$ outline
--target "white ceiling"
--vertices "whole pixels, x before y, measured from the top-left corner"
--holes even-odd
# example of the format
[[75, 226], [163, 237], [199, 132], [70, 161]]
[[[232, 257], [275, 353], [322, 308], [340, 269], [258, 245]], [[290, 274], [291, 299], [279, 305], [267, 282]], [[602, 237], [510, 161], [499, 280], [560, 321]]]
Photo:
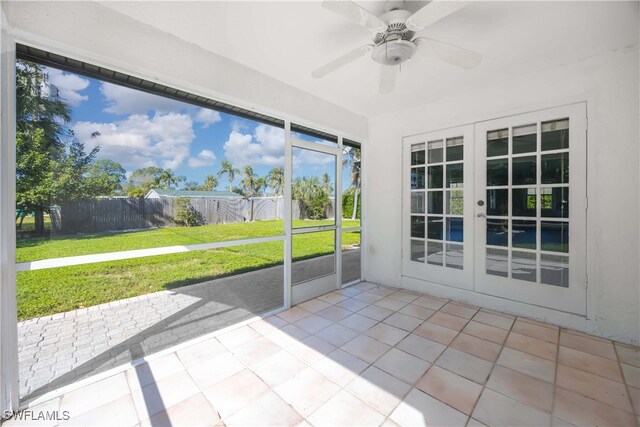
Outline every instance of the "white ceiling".
[[[357, 113], [368, 117], [436, 101], [442, 97], [481, 86], [492, 86], [503, 80], [578, 61], [608, 51], [637, 44], [638, 3], [584, 2], [490, 2], [478, 1], [424, 30], [419, 34], [477, 51], [485, 56], [480, 65], [471, 70], [461, 70], [420, 53], [403, 65], [395, 93], [388, 95], [378, 95], [379, 67], [367, 55], [319, 81], [311, 77], [311, 72], [334, 58], [371, 41], [371, 36], [366, 30], [323, 8], [320, 2], [242, 1], [169, 2], [102, 2], [105, 6], [256, 70]], [[383, 13], [384, 1], [357, 2], [378, 16]], [[416, 10], [428, 2], [407, 2], [407, 9]], [[622, 39], [627, 46], [620, 46]]]

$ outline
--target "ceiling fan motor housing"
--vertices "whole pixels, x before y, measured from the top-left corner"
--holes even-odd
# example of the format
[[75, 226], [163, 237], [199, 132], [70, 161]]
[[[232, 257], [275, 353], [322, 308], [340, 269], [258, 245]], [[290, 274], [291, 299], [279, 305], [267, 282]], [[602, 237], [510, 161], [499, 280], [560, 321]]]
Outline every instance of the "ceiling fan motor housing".
[[374, 42], [375, 46], [372, 52], [372, 57], [374, 61], [384, 65], [397, 65], [402, 63], [411, 58], [414, 54], [416, 50], [416, 45], [411, 41], [415, 34], [414, 32], [407, 29], [406, 22], [411, 13], [405, 10], [399, 9], [395, 9], [386, 13], [380, 18], [386, 21], [387, 27], [385, 31], [374, 36]]
[[372, 54], [372, 59], [377, 62], [384, 65], [398, 65], [410, 59], [416, 53], [416, 45], [410, 41], [400, 39], [398, 40], [390, 40], [374, 47]]

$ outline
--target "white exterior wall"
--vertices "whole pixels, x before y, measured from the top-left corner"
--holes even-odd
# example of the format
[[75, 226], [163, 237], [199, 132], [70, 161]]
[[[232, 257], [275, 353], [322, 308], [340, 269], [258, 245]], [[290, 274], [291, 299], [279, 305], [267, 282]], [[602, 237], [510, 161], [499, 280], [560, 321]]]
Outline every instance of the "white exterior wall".
[[587, 270], [589, 278], [587, 319], [473, 293], [462, 293], [447, 287], [439, 287], [440, 294], [482, 305], [539, 318], [599, 335], [637, 344], [640, 340], [640, 216], [639, 193], [640, 184], [639, 89], [639, 53], [637, 44], [574, 64], [503, 82], [497, 86], [485, 87], [413, 109], [370, 119], [367, 164], [364, 179], [367, 183], [367, 213], [365, 279], [384, 284], [401, 287], [402, 161], [402, 138], [409, 135], [577, 102], [586, 101], [588, 113], [588, 227]]

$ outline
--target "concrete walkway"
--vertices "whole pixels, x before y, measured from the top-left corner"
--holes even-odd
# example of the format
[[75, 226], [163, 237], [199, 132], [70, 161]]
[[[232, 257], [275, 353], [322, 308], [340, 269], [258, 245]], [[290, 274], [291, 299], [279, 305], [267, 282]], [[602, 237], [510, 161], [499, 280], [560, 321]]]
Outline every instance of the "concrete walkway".
[[[283, 306], [283, 266], [277, 266], [261, 270], [127, 299], [49, 316], [27, 320], [18, 324], [18, 331], [21, 398], [28, 401], [47, 392], [126, 363]], [[356, 279], [360, 274], [360, 249], [343, 253], [343, 271], [345, 278]], [[297, 262], [292, 266], [294, 276], [312, 278], [318, 264], [324, 264], [330, 256]]]

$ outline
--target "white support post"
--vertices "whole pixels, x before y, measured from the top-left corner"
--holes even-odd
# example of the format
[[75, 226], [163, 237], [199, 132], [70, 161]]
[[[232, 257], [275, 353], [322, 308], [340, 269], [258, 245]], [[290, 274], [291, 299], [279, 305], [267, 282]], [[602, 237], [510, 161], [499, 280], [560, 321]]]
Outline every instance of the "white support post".
[[18, 362], [17, 341], [17, 318], [15, 260], [15, 157], [15, 44], [7, 32], [7, 24], [4, 16], [1, 12], [2, 18], [0, 25], [0, 92], [0, 418], [5, 418], [8, 411], [18, 410], [19, 403]]
[[285, 231], [284, 250], [284, 304], [287, 309], [291, 307], [291, 298], [292, 278], [291, 274], [292, 268], [292, 191], [291, 187], [292, 181], [292, 147], [291, 124], [290, 120], [285, 120], [284, 130], [285, 140], [285, 154], [284, 177], [284, 227]]
[[334, 213], [336, 218], [336, 231], [335, 235], [336, 243], [335, 249], [336, 259], [336, 267], [337, 289], [342, 289], [342, 205], [342, 160], [343, 140], [342, 136], [338, 136], [338, 150], [336, 164], [336, 183], [334, 207], [335, 205]]

